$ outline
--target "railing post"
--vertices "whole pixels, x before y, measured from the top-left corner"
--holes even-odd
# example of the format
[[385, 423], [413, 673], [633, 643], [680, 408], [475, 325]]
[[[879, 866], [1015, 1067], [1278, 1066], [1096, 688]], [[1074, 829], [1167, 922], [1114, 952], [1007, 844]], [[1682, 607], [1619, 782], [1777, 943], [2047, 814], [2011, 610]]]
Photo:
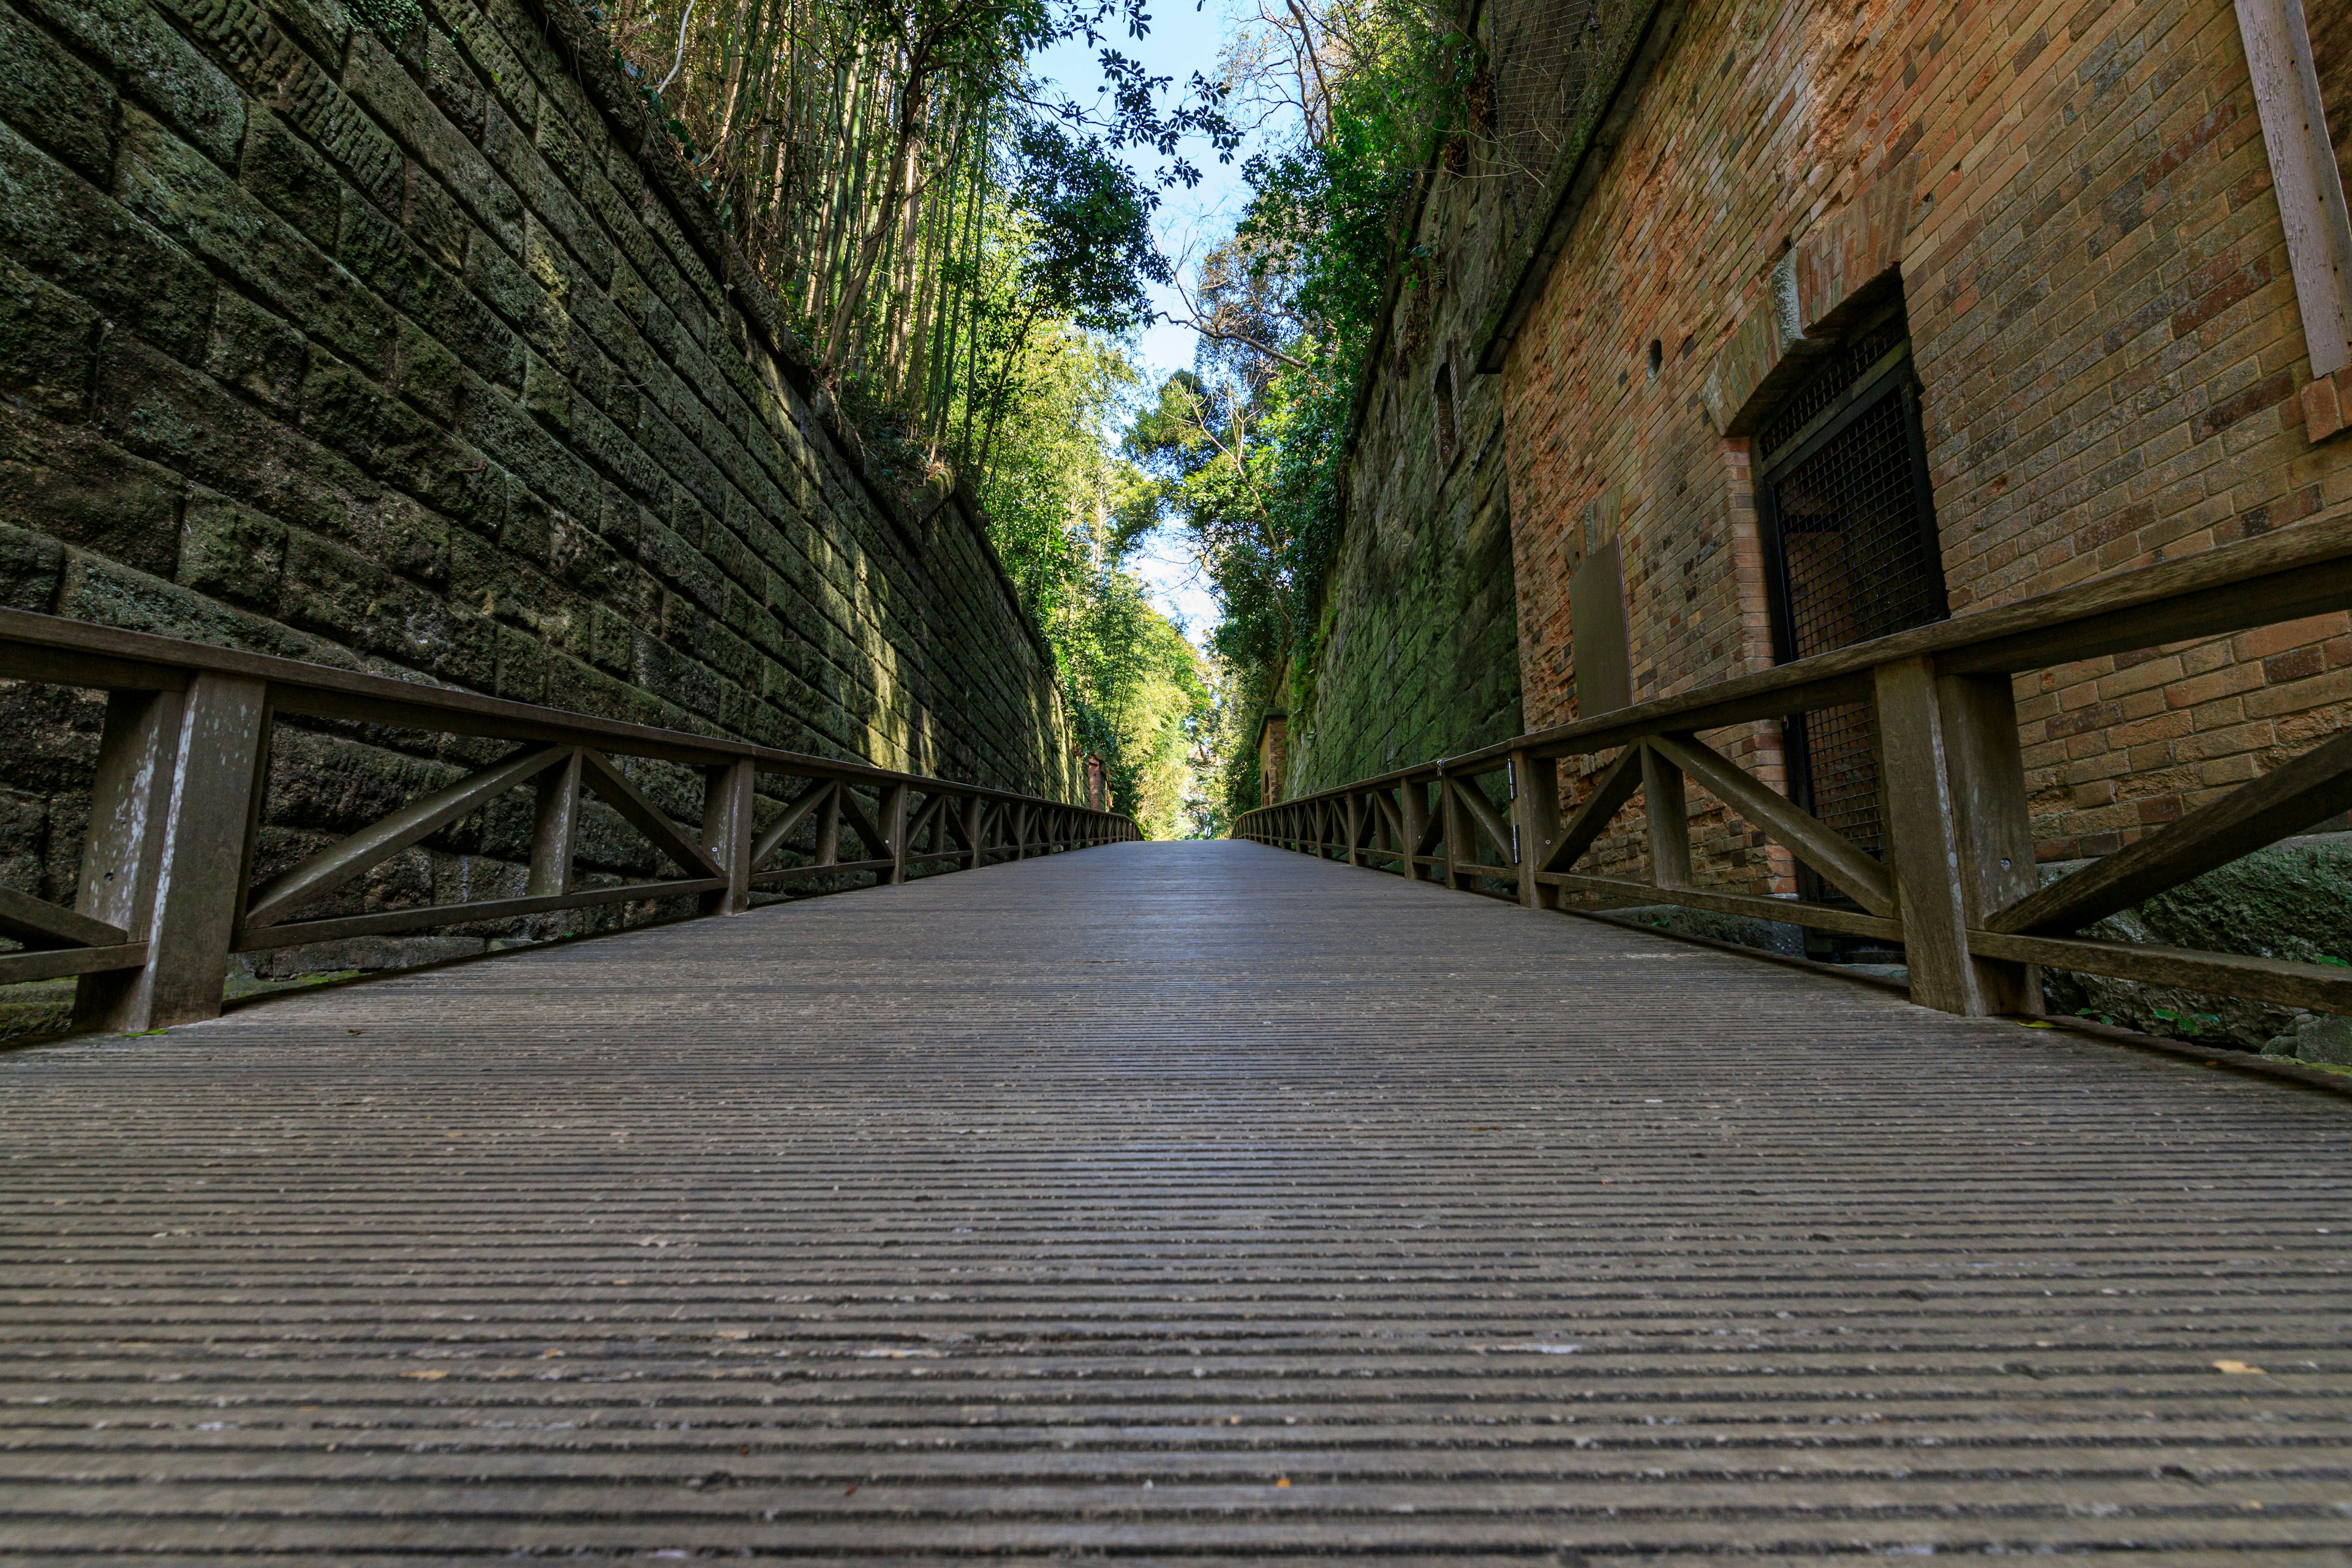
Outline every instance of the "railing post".
[[1538, 882], [1538, 874], [1561, 834], [1557, 766], [1556, 760], [1522, 751], [1511, 753], [1512, 818], [1517, 833], [1519, 901], [1529, 909], [1555, 909], [1559, 906], [1559, 888]]
[[[151, 944], [144, 967], [114, 974], [85, 977], [78, 988], [77, 1016], [87, 1026], [141, 1032], [218, 1016], [267, 763], [268, 692], [264, 681], [242, 676], [199, 670], [177, 702], [163, 702], [152, 716], [126, 725], [121, 750], [101, 774], [115, 780], [107, 789], [106, 815], [120, 821], [115, 804], [139, 789], [138, 775], [147, 766], [169, 772], [163, 789], [152, 778], [145, 787], [162, 796], [158, 818], [141, 831], [156, 833], [152, 889], [143, 900], [147, 920], [133, 934]], [[102, 817], [94, 809], [92, 831], [98, 833]]]
[[584, 763], [577, 747], [562, 763], [541, 773], [537, 778], [533, 831], [526, 892], [534, 897], [562, 896], [569, 892], [579, 798]]
[[[706, 768], [700, 843], [720, 867], [729, 883], [724, 889], [702, 895], [698, 901], [701, 914], [740, 914], [750, 910], [750, 868], [756, 764], [748, 757]], [[569, 773], [569, 766], [550, 772]]]
[[976, 795], [965, 798], [963, 810], [965, 837], [968, 844], [968, 869], [981, 868], [984, 863], [982, 841], [985, 803]]
[[885, 838], [891, 864], [878, 873], [877, 885], [892, 885], [906, 881], [908, 862], [907, 829], [910, 790], [907, 784], [900, 782], [885, 785], [877, 804], [881, 820], [876, 825]]
[[813, 863], [822, 867], [838, 863], [841, 830], [843, 819], [842, 797], [845, 785], [836, 779], [823, 802], [813, 846]]
[[[1964, 747], [1947, 723], [1946, 703], [1930, 659], [1918, 658], [1881, 666], [1874, 672], [1874, 698], [1882, 758], [1881, 802], [1913, 1001], [1962, 1016], [2037, 1010], [2025, 996], [2021, 966], [1979, 962], [1969, 951], [1967, 931], [1975, 906], [1981, 909], [1982, 856], [2007, 854], [2011, 866], [1995, 868], [1998, 886], [2014, 885], [2021, 846], [2025, 874], [2032, 876], [2031, 832], [2014, 832], [2024, 804], [2012, 711], [2005, 746], [1993, 732], [2008, 689], [2004, 677], [2000, 701], [1991, 701], [1981, 689], [1953, 682], [1951, 715], [1968, 730]], [[2005, 765], [2018, 782], [2007, 790], [1993, 773]]]
[[1456, 889], [1475, 890], [1478, 880], [1474, 868], [1477, 863], [1475, 828], [1456, 793], [1464, 784], [1449, 774], [1441, 773], [1439, 779], [1439, 799], [1444, 855], [1444, 885]]
[[[1991, 913], [2034, 892], [2039, 887], [2035, 845], [2011, 676], [1996, 675], [1942, 677], [1937, 680], [1937, 711], [1943, 721], [1965, 926], [1980, 927]], [[2040, 1015], [2044, 1007], [2039, 966], [1971, 957], [1970, 963], [1986, 1009], [1992, 1014]]]
[[1012, 844], [1013, 858], [1017, 861], [1025, 858], [1030, 809], [1026, 804], [1015, 804], [1008, 814], [1013, 840]]
[[[138, 941], [148, 935], [165, 815], [169, 803], [184, 695], [176, 691], [117, 690], [109, 694], [75, 904], [76, 911], [120, 928]], [[110, 971], [79, 977], [74, 1021], [89, 1029], [116, 1026], [122, 998], [137, 986], [138, 971]]]
[[1418, 881], [1426, 879], [1419, 861], [1420, 847], [1428, 826], [1428, 804], [1425, 785], [1418, 780], [1409, 778], [1402, 782], [1400, 792], [1400, 811], [1403, 830], [1403, 871], [1408, 879]]
[[1653, 750], [1644, 746], [1641, 761], [1649, 850], [1654, 883], [1662, 888], [1686, 888], [1692, 884], [1687, 803], [1683, 774]]
[[1344, 799], [1346, 849], [1345, 859], [1349, 865], [1360, 867], [1366, 863], [1361, 847], [1363, 814], [1368, 805], [1360, 795], [1351, 792]]

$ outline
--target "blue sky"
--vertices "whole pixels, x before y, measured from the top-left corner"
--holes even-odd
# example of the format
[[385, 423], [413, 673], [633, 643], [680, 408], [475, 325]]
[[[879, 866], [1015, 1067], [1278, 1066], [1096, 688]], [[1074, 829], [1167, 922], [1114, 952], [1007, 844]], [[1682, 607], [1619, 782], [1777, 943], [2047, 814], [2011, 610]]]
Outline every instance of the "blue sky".
[[[1220, 164], [1203, 145], [1194, 143], [1185, 153], [1203, 174], [1198, 186], [1168, 190], [1157, 216], [1161, 249], [1173, 259], [1202, 252], [1229, 233], [1248, 196], [1239, 168], [1246, 149], [1229, 164]], [[1153, 74], [1174, 78], [1171, 97], [1197, 72], [1213, 79], [1227, 22], [1222, 0], [1209, 0], [1197, 11], [1190, 0], [1176, 0], [1153, 11], [1147, 38], [1105, 40], [1144, 63]], [[1133, 565], [1164, 609], [1201, 643], [1216, 622], [1216, 608], [1190, 556], [1174, 539], [1154, 538], [1146, 543]], [[1168, 374], [1192, 366], [1197, 339], [1190, 330], [1161, 321], [1142, 331], [1134, 351], [1147, 387], [1156, 387]], [[1082, 41], [1049, 51], [1037, 60], [1038, 71], [1084, 103], [1093, 101], [1100, 76], [1093, 54]], [[1147, 176], [1157, 169], [1157, 154], [1148, 151], [1129, 157], [1130, 163]], [[1172, 289], [1153, 290], [1161, 310], [1181, 311], [1181, 304]]]

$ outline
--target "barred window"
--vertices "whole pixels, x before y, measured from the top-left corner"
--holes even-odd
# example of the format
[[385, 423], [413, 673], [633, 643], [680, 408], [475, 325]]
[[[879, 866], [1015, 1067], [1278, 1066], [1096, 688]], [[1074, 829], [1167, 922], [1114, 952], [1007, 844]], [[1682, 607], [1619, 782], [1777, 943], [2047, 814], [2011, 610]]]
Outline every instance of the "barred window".
[[[1758, 505], [1764, 535], [1778, 658], [1785, 663], [1946, 618], [1948, 609], [1906, 318], [1899, 301], [1845, 338], [1776, 410], [1756, 439]], [[1787, 730], [1791, 795], [1822, 820], [1874, 856], [1883, 851], [1876, 738], [1870, 708], [1856, 704], [1791, 718]]]

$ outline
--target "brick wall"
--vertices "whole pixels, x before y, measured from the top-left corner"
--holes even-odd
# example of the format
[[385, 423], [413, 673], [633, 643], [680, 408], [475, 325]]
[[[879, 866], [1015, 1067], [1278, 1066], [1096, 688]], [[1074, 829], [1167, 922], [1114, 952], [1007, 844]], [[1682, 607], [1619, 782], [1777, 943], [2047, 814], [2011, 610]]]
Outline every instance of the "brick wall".
[[[876, 479], [676, 157], [566, 0], [426, 0], [423, 25], [381, 37], [324, 0], [0, 0], [0, 597], [8, 605], [1076, 799], [1073, 764], [1047, 655], [967, 506], [935, 494], [905, 500]], [[21, 687], [5, 698], [39, 745], [10, 748], [0, 782], [10, 881], [68, 899], [79, 832], [69, 784], [90, 756], [92, 705]], [[462, 751], [397, 752], [325, 733], [287, 741], [273, 777], [271, 855], [280, 858], [455, 770]], [[466, 858], [418, 853], [411, 882], [460, 876]]]
[[[2310, 372], [2242, 50], [2229, 0], [1865, 4], [1842, 8], [1778, 0], [1699, 0], [1691, 5], [1507, 357], [1504, 376], [1523, 688], [1531, 727], [1574, 717], [1567, 583], [1589, 510], [1607, 497], [1622, 520], [1637, 700], [1681, 690], [1770, 662], [1745, 439], [1728, 434], [1780, 362], [1770, 275], [1793, 276], [1805, 321], [1818, 322], [1880, 265], [1899, 266], [1918, 372], [1946, 574], [1956, 614], [2246, 537], [2352, 503], [2352, 437], [2307, 441], [2296, 394]], [[2231, 639], [2048, 671], [2019, 684], [2037, 828], [2052, 858], [2110, 850], [2344, 722], [2352, 691], [2352, 626], [2336, 616]], [[1787, 865], [1720, 817], [1699, 834], [1723, 879], [1765, 885]], [[1717, 738], [1775, 777], [1778, 737], [1761, 726]]]

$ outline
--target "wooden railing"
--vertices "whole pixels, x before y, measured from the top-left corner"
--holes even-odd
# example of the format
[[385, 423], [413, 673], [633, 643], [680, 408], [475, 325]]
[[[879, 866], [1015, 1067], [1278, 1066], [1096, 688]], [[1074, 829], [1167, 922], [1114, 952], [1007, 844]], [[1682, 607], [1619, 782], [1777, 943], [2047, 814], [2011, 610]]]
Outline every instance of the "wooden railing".
[[[1969, 1016], [2040, 1012], [2039, 965], [2337, 1013], [2352, 1013], [2352, 968], [2083, 938], [2081, 929], [2352, 806], [2352, 722], [2290, 761], [2044, 888], [2039, 881], [2011, 677], [2073, 661], [2207, 638], [2352, 606], [2352, 515], [2348, 513], [1788, 664], [1250, 812], [1239, 818], [1234, 836], [1474, 890], [1509, 887], [1528, 907], [1558, 908], [1563, 894], [1586, 895], [1601, 907], [1672, 904], [1902, 943], [1915, 1002]], [[1875, 716], [1885, 858], [1865, 852], [1700, 740], [1699, 732], [1859, 702]], [[1844, 896], [1838, 901], [1780, 899], [1694, 884], [1685, 783], [1696, 784]], [[1650, 882], [1575, 868], [1638, 790], [1644, 799]], [[1562, 820], [1557, 760], [1612, 754], [1574, 814]]]
[[[863, 872], [891, 884], [910, 875], [1136, 838], [1127, 817], [1003, 791], [22, 612], [0, 611], [0, 677], [108, 692], [77, 894], [71, 910], [0, 888], [0, 933], [23, 948], [0, 956], [0, 983], [78, 975], [77, 1024], [137, 1031], [216, 1016], [230, 954], [331, 940], [496, 921], [619, 902], [693, 897], [700, 914], [742, 913], [754, 892]], [[511, 743], [499, 760], [412, 802], [254, 887], [274, 721], [289, 715]], [[534, 797], [527, 883], [520, 896], [299, 919], [305, 908], [520, 788]], [[575, 879], [574, 840], [583, 794], [601, 800], [677, 872], [653, 879], [587, 887]], [[654, 759], [701, 771], [700, 827], [676, 821], [612, 762], [614, 757]], [[785, 779], [788, 800], [761, 803], [754, 788], [762, 776]]]

